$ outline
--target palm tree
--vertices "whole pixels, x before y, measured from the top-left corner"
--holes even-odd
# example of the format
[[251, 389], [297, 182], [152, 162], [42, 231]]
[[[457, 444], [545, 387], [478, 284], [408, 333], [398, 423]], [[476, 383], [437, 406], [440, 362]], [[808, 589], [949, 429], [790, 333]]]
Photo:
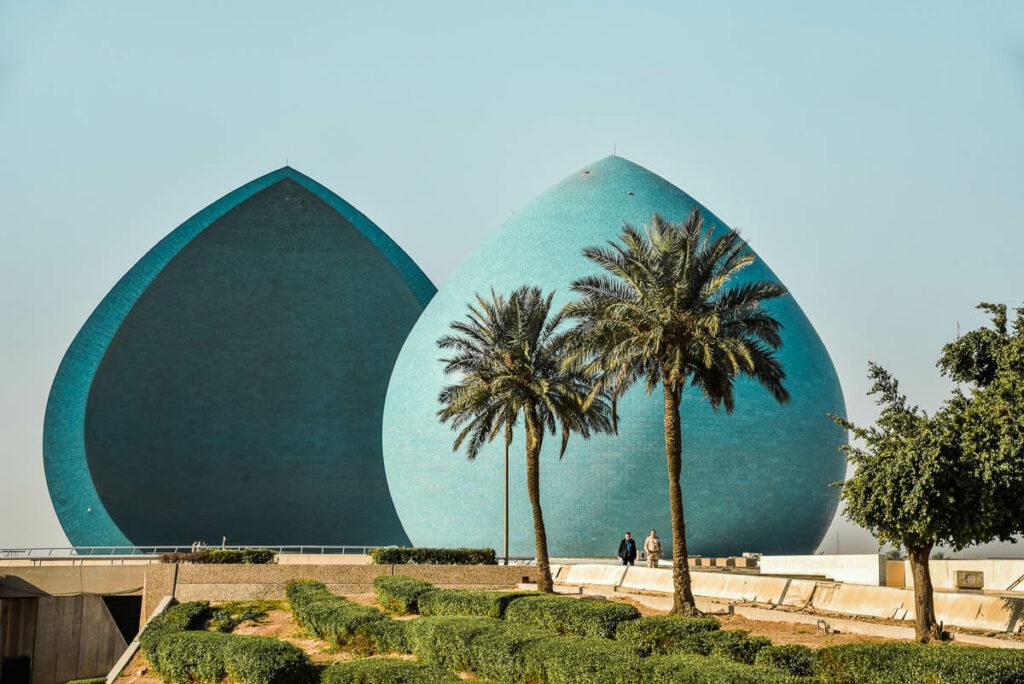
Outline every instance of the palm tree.
[[569, 340], [565, 331], [558, 330], [566, 319], [562, 313], [551, 314], [553, 294], [545, 297], [537, 287], [520, 287], [507, 298], [492, 293], [489, 299], [478, 295], [476, 305], [469, 305], [467, 320], [451, 322], [453, 333], [438, 340], [439, 347], [452, 353], [443, 360], [446, 374], [460, 374], [459, 381], [441, 390], [439, 419], [459, 431], [452, 450], [457, 451], [463, 446], [470, 461], [477, 456], [482, 446], [502, 433], [506, 447], [512, 442], [513, 429], [522, 417], [526, 435], [525, 444], [528, 494], [532, 509], [541, 592], [553, 591], [540, 495], [540, 455], [545, 433], [555, 434], [557, 426], [561, 428], [561, 459], [572, 431], [587, 439], [592, 433], [611, 431], [610, 399], [597, 388], [593, 377], [586, 374], [581, 364], [568, 362], [565, 358]]
[[689, 383], [716, 408], [723, 406], [730, 414], [734, 408], [733, 383], [739, 375], [754, 377], [781, 404], [790, 398], [783, 384], [785, 373], [774, 353], [781, 345], [781, 324], [762, 307], [762, 302], [788, 294], [780, 283], [768, 281], [733, 283], [736, 274], [755, 262], [755, 257], [736, 233], [726, 230], [717, 235], [712, 227], [704, 229], [701, 213], [696, 207], [684, 222], [672, 225], [657, 214], [643, 232], [626, 223], [617, 243], [584, 249], [582, 254], [607, 272], [575, 280], [571, 289], [581, 297], [567, 306], [563, 312], [577, 321], [571, 363], [586, 361], [585, 369], [602, 374], [602, 384], [612, 398], [613, 428], [616, 421], [615, 401], [637, 381], [643, 380], [648, 395], [661, 383], [664, 396], [664, 430], [672, 526], [674, 591], [673, 614], [699, 614], [692, 593], [687, 557], [684, 513], [680, 478], [682, 453], [680, 415], [682, 392]]

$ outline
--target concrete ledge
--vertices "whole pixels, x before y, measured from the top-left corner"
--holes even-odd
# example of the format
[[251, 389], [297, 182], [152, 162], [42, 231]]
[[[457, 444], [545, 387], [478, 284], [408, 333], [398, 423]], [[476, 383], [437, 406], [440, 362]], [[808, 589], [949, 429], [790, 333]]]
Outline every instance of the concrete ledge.
[[671, 594], [673, 590], [673, 577], [671, 568], [667, 570], [658, 568], [631, 567], [625, 570], [624, 576], [620, 584], [621, 588], [626, 590], [662, 592]]

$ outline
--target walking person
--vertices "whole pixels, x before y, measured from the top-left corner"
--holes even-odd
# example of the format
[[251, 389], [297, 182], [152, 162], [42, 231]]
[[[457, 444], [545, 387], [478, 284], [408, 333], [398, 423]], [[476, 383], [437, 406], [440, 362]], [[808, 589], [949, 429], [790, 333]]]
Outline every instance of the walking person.
[[631, 566], [634, 565], [637, 555], [637, 546], [635, 540], [632, 539], [631, 533], [626, 531], [624, 537], [620, 542], [618, 552], [618, 556], [621, 560], [623, 565]]
[[662, 544], [654, 529], [652, 529], [644, 542], [643, 549], [646, 554], [648, 567], [658, 567], [662, 551]]

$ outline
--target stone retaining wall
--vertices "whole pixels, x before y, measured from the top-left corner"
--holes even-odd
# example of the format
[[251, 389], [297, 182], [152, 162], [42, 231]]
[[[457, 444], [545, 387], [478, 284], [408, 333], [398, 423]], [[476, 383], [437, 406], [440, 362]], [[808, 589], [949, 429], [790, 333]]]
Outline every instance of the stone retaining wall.
[[372, 591], [372, 581], [379, 575], [404, 574], [448, 588], [511, 589], [526, 578], [529, 583], [536, 580], [536, 568], [527, 566], [404, 565], [243, 565], [162, 564], [146, 566], [142, 616], [148, 616], [164, 596], [175, 596], [179, 601], [202, 600], [216, 601], [260, 599], [284, 599], [286, 585], [295, 579], [308, 578], [323, 582], [333, 592], [339, 594], [365, 593]]

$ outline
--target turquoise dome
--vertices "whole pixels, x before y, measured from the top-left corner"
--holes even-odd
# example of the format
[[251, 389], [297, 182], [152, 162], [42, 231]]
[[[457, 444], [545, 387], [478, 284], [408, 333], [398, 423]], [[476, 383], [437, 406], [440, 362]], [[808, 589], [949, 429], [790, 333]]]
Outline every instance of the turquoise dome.
[[[499, 229], [456, 272], [425, 309], [406, 340], [396, 362], [385, 402], [383, 444], [387, 480], [397, 512], [414, 545], [501, 547], [503, 522], [503, 446], [498, 439], [472, 461], [451, 450], [455, 434], [437, 421], [437, 394], [446, 383], [436, 342], [453, 320], [462, 319], [475, 293], [506, 292], [525, 284], [557, 291], [556, 304], [568, 302], [571, 281], [596, 269], [580, 255], [581, 248], [616, 238], [624, 221], [642, 226], [657, 212], [671, 221], [681, 221], [698, 203], [683, 191], [636, 164], [613, 155], [585, 168], [548, 190]], [[683, 395], [683, 489], [690, 552], [696, 554], [809, 553], [819, 544], [835, 513], [839, 491], [830, 484], [843, 478], [845, 433], [828, 418], [828, 414], [846, 415], [842, 391], [830, 357], [811, 324], [792, 296], [769, 305], [784, 327], [781, 354], [792, 402], [782, 407], [755, 383], [745, 379], [736, 386], [736, 413], [715, 412], [694, 389]], [[566, 556], [614, 556], [622, 531], [629, 530], [642, 538], [652, 527], [665, 539], [670, 538], [661, 392], [648, 396], [637, 387], [621, 401], [619, 436], [598, 436], [587, 441], [574, 436], [563, 459], [558, 458], [558, 439], [547, 439], [541, 454], [541, 495], [551, 553]], [[510, 541], [512, 555], [532, 556], [534, 543], [525, 483], [522, 430], [512, 445]], [[777, 278], [760, 259], [743, 278]], [[727, 226], [701, 206], [707, 222], [727, 231]]]
[[217, 543], [225, 536], [230, 544], [408, 544], [388, 492], [379, 441], [386, 384], [403, 340], [436, 289], [411, 259], [369, 219], [325, 187], [288, 166], [250, 182], [203, 209], [160, 241], [116, 284], [85, 323], [61, 362], [49, 396], [44, 427], [44, 466], [50, 494], [60, 522], [73, 545], [187, 545], [196, 540]]

